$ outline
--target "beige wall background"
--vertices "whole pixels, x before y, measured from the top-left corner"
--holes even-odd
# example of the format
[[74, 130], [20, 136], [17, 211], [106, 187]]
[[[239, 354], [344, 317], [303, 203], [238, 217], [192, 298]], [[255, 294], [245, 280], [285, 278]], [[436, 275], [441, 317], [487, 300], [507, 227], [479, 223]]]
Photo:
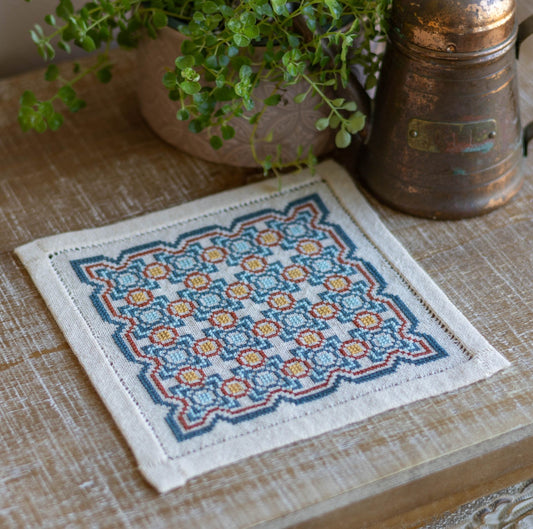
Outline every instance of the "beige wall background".
[[[47, 25], [43, 21], [44, 16], [49, 13], [53, 13], [57, 4], [57, 0], [35, 0], [28, 2], [21, 0], [0, 0], [0, 78], [9, 76], [43, 66], [44, 62], [39, 55], [29, 33], [35, 23], [39, 23], [46, 30]], [[78, 7], [84, 4], [86, 0], [73, 0], [74, 7]], [[67, 59], [69, 55], [59, 51], [58, 60]], [[84, 52], [76, 50], [76, 55], [80, 55]]]

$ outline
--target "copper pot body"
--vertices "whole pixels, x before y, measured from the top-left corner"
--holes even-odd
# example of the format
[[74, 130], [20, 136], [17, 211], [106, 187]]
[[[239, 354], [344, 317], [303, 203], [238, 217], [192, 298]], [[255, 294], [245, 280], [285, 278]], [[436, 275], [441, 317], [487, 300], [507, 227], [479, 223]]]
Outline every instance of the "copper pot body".
[[394, 208], [419, 216], [443, 219], [457, 219], [485, 213], [507, 202], [520, 188], [523, 178], [521, 167], [523, 156], [522, 129], [520, 123], [516, 63], [517, 30], [514, 1], [502, 0], [458, 1], [440, 0], [400, 1], [394, 2], [389, 38], [376, 97], [369, 139], [361, 152], [358, 171], [363, 184], [377, 197]]

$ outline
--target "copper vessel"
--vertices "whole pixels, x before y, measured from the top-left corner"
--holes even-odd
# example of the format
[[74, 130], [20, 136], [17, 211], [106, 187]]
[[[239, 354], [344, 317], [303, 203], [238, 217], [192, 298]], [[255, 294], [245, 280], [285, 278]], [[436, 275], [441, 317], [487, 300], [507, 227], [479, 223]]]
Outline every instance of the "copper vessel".
[[507, 202], [519, 189], [523, 180], [521, 161], [533, 131], [533, 125], [529, 125], [523, 133], [520, 123], [516, 67], [516, 60], [520, 43], [533, 32], [533, 16], [517, 26], [515, 0], [393, 0], [388, 41], [367, 140], [360, 154], [357, 170], [363, 185], [380, 200], [397, 209], [419, 216], [443, 219], [463, 218], [485, 213]]

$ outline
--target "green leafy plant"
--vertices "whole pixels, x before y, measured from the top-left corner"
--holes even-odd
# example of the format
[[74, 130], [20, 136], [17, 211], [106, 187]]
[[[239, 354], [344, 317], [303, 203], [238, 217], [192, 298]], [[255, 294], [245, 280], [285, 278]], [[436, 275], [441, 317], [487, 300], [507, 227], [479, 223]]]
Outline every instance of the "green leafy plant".
[[[45, 16], [46, 31], [37, 24], [30, 34], [44, 60], [54, 61], [56, 48], [70, 52], [74, 45], [90, 52], [100, 50], [93, 63], [83, 67], [75, 63], [71, 76], [67, 78], [53, 61], [45, 71], [45, 80], [57, 83], [57, 92], [49, 99], [41, 100], [30, 90], [24, 92], [20, 100], [19, 121], [23, 130], [57, 130], [63, 122], [64, 107], [75, 113], [86, 106], [78, 91], [78, 82], [88, 75], [95, 75], [104, 84], [112, 79], [113, 67], [110, 47], [115, 40], [121, 47], [134, 48], [144, 35], [156, 39], [160, 29], [169, 25], [187, 36], [179, 54], [162, 79], [170, 98], [178, 103], [177, 120], [188, 120], [191, 132], [211, 131], [210, 144], [216, 150], [235, 135], [233, 119], [246, 119], [253, 124], [259, 123], [263, 113], [282, 102], [282, 92], [286, 87], [304, 81], [306, 88], [294, 98], [299, 104], [311, 95], [317, 95], [328, 113], [315, 124], [318, 130], [335, 129], [335, 144], [341, 148], [349, 146], [353, 136], [365, 126], [365, 117], [356, 101], [341, 95], [350, 80], [351, 70], [357, 64], [365, 73], [367, 90], [376, 83], [381, 57], [372, 51], [371, 43], [383, 37], [386, 18], [391, 0], [304, 0], [297, 2], [278, 0], [92, 0], [75, 12], [71, 0], [58, 0], [55, 13]], [[276, 89], [259, 106], [253, 91], [262, 80], [274, 81]], [[279, 158], [270, 157], [257, 161], [266, 170], [280, 170], [284, 165]], [[299, 160], [290, 161], [289, 165], [314, 164], [314, 154], [301, 148]], [[264, 51], [258, 60], [257, 47]]]

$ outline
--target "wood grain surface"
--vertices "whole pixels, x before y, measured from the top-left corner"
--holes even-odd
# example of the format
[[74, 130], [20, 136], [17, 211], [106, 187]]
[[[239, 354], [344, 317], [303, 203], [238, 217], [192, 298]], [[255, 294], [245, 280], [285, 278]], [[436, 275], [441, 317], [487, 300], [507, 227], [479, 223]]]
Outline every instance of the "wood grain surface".
[[[533, 163], [527, 161], [525, 184], [518, 197], [502, 209], [482, 217], [458, 222], [435, 222], [402, 215], [372, 202], [389, 228], [479, 331], [513, 363], [511, 367], [486, 381], [374, 417], [370, 420], [211, 472], [166, 495], [158, 495], [142, 478], [127, 446], [12, 249], [35, 238], [83, 228], [96, 227], [174, 205], [244, 183], [254, 176], [248, 172], [194, 159], [161, 142], [140, 118], [135, 93], [134, 55], [116, 51], [118, 65], [114, 81], [104, 89], [96, 82], [87, 83], [82, 91], [89, 108], [67, 119], [61, 131], [51, 134], [21, 133], [16, 120], [16, 103], [23, 90], [31, 86], [41, 94], [50, 89], [39, 71], [0, 82], [0, 528], [190, 528], [312, 528], [416, 527], [436, 514], [533, 475]], [[524, 45], [520, 67], [523, 119], [533, 119], [533, 39]], [[529, 0], [520, 0], [520, 17], [533, 12]]]

